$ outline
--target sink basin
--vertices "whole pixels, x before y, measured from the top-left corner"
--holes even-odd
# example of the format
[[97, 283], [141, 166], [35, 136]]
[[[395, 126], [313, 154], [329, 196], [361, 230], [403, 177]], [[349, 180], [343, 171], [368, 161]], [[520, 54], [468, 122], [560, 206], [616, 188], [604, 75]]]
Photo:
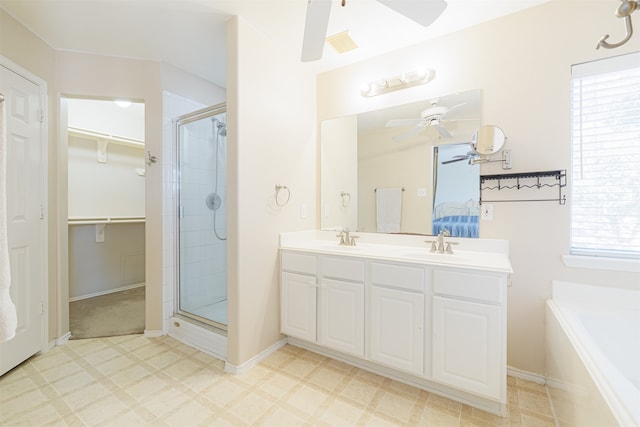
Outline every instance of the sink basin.
[[467, 258], [457, 254], [440, 253], [432, 252], [410, 252], [408, 253], [403, 253], [402, 256], [406, 258], [421, 260], [437, 260], [441, 262], [446, 261], [454, 262], [458, 263], [466, 260]]
[[354, 251], [361, 250], [364, 248], [361, 246], [352, 246], [340, 245], [336, 243], [337, 244], [324, 244], [319, 246], [319, 249], [324, 250], [335, 250]]

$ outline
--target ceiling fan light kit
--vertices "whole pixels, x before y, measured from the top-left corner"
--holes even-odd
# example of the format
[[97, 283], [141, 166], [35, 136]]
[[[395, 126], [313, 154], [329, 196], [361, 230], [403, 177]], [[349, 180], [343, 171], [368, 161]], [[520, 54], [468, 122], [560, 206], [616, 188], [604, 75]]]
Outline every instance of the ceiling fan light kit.
[[360, 92], [363, 97], [371, 97], [394, 91], [425, 84], [431, 82], [435, 77], [435, 70], [422, 67], [398, 75], [363, 83], [360, 88]]

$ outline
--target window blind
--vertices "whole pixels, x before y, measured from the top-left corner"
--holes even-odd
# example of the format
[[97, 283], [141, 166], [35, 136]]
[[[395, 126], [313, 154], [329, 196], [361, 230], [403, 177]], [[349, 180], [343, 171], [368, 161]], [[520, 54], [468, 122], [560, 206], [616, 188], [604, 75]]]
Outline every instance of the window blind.
[[626, 258], [640, 258], [640, 52], [572, 66], [572, 98], [571, 102], [572, 144], [571, 213], [571, 253], [578, 255], [603, 256]]

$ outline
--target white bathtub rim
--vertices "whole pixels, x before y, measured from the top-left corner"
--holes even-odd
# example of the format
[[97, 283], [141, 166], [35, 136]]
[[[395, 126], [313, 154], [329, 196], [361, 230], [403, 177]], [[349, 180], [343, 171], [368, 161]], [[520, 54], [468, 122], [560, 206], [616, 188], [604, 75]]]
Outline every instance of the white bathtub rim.
[[[567, 336], [589, 374], [592, 378], [601, 395], [611, 410], [613, 415], [621, 426], [640, 426], [640, 408], [635, 404], [640, 396], [637, 388], [619, 372], [599, 350], [591, 351], [597, 345], [592, 342], [585, 343], [586, 337], [582, 338], [577, 336], [575, 329], [583, 330], [582, 326], [571, 320], [563, 312], [563, 305], [566, 310], [582, 304], [560, 304], [550, 299], [547, 303]], [[613, 383], [622, 384], [624, 389], [629, 391], [629, 396], [625, 398], [621, 397]], [[548, 384], [560, 386], [570, 391], [581, 392], [574, 387], [551, 380]], [[601, 366], [608, 369], [609, 374], [605, 375], [604, 371]]]

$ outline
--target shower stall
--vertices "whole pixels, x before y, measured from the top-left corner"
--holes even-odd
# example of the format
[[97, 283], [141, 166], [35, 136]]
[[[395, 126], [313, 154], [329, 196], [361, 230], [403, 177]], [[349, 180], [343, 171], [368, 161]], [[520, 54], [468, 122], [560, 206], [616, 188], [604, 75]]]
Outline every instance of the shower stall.
[[176, 121], [177, 197], [177, 279], [175, 309], [176, 314], [189, 318], [224, 333], [227, 326], [227, 182], [227, 149], [226, 104], [220, 104], [179, 117]]

